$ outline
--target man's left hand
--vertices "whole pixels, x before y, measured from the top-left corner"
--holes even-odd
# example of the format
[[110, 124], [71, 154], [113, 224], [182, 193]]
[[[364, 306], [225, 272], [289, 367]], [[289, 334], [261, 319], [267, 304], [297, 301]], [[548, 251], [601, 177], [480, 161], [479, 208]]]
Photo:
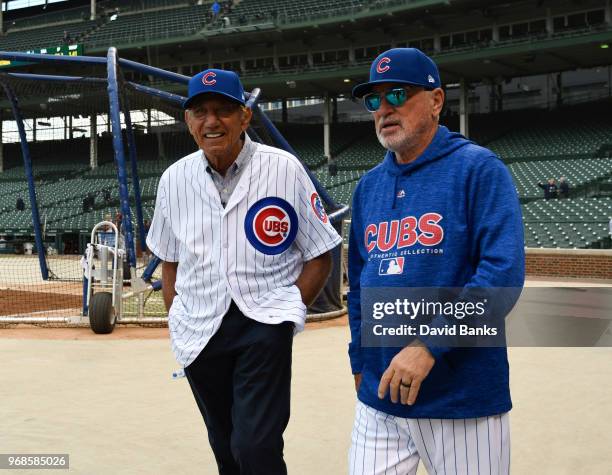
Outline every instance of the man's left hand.
[[416, 340], [399, 352], [392, 360], [389, 366], [382, 375], [378, 390], [378, 398], [383, 399], [389, 388], [391, 401], [396, 404], [400, 399], [402, 404], [413, 405], [416, 400], [422, 382], [428, 375], [435, 363], [435, 360], [427, 348], [420, 341]]

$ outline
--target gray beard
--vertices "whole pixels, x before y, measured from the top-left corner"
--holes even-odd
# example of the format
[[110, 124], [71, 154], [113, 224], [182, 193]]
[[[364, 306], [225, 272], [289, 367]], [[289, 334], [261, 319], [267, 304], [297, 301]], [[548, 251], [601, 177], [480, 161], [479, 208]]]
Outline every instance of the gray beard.
[[389, 150], [393, 152], [397, 152], [405, 149], [411, 146], [412, 139], [409, 137], [404, 136], [398, 139], [392, 138], [391, 139], [383, 137], [377, 131], [377, 137], [379, 142], [384, 148]]

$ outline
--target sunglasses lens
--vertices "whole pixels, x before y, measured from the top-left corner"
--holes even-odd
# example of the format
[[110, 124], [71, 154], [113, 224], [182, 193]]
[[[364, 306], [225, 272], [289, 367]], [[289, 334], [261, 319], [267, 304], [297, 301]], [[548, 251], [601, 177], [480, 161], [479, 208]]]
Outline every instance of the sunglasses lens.
[[379, 109], [381, 101], [380, 95], [378, 94], [373, 93], [368, 95], [364, 97], [364, 102], [365, 106], [368, 111], [373, 112]]
[[406, 100], [406, 90], [402, 88], [396, 88], [398, 89], [393, 89], [387, 92], [385, 95], [386, 100], [393, 106], [397, 107], [403, 105]]
[[[396, 88], [388, 91], [384, 94], [385, 98], [390, 105], [394, 107], [400, 107], [406, 102], [407, 98], [407, 94], [406, 89], [402, 88]], [[367, 110], [371, 112], [375, 112], [380, 108], [381, 102], [381, 93], [370, 93], [364, 97], [364, 104]]]

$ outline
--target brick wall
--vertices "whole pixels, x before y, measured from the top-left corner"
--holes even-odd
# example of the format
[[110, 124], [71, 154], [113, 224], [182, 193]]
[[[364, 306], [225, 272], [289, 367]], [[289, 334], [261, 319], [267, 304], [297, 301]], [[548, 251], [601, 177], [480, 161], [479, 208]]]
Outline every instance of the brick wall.
[[612, 279], [612, 251], [608, 250], [586, 249], [527, 249], [526, 254], [526, 272], [527, 276], [549, 277], [562, 277], [596, 279]]
[[[526, 252], [526, 270], [527, 276], [542, 277], [560, 277], [594, 279], [612, 279], [612, 250], [584, 249], [556, 249], [528, 248]], [[345, 269], [347, 265], [347, 246], [345, 246], [343, 258]]]

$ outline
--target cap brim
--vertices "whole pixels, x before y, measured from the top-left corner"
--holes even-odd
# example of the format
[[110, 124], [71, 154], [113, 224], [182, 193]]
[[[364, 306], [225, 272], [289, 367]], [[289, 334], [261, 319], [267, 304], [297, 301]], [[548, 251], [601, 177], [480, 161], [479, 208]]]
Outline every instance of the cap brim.
[[387, 79], [383, 79], [360, 84], [354, 87], [352, 91], [352, 97], [360, 99], [365, 95], [369, 93], [375, 85], [379, 84], [390, 83], [399, 84], [403, 84], [421, 87], [428, 88], [432, 88], [431, 85], [418, 84], [418, 83], [402, 80]]
[[206, 94], [213, 94], [222, 95], [242, 105], [246, 104], [244, 100], [240, 100], [233, 96], [227, 93], [220, 91], [203, 91], [191, 97], [184, 101], [183, 105], [183, 109], [188, 109], [196, 99]]

